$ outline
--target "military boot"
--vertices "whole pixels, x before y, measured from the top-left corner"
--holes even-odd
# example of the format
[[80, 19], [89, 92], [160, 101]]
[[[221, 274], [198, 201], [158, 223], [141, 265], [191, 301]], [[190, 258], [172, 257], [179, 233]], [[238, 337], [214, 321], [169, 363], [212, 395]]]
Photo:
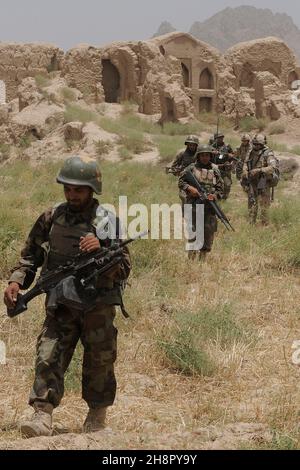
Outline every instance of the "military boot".
[[20, 427], [22, 436], [28, 438], [42, 436], [50, 436], [52, 433], [52, 417], [53, 405], [46, 403], [48, 404], [34, 404], [33, 407], [35, 411], [31, 418], [23, 422]]
[[85, 421], [83, 425], [83, 430], [85, 433], [94, 432], [104, 429], [105, 425], [106, 412], [107, 408], [105, 407], [98, 407], [94, 408], [90, 408]]

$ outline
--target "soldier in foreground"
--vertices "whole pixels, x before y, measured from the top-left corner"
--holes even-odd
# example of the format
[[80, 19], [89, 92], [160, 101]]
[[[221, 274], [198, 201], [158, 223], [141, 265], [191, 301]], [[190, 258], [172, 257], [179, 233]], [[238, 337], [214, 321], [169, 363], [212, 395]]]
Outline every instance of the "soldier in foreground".
[[[107, 407], [113, 404], [116, 391], [116, 381], [114, 373], [114, 364], [116, 357], [116, 347], [117, 331], [113, 324], [115, 313], [115, 305], [123, 305], [121, 293], [122, 285], [129, 275], [130, 261], [128, 249], [123, 247], [121, 262], [97, 279], [95, 303], [88, 309], [78, 310], [59, 299], [53, 291], [47, 292], [46, 303], [46, 318], [37, 342], [37, 353], [34, 384], [29, 397], [29, 404], [35, 409], [32, 419], [21, 423], [21, 432], [26, 437], [52, 435], [52, 410], [59, 405], [64, 393], [64, 376], [80, 338], [84, 349], [82, 379], [82, 397], [88, 403], [89, 411], [83, 426], [85, 432], [96, 431], [104, 427]], [[45, 211], [36, 221], [23, 248], [18, 266], [13, 271], [4, 294], [4, 301], [8, 308], [14, 307], [20, 289], [28, 289], [34, 279], [37, 269], [42, 265], [42, 272], [47, 270], [51, 272], [59, 266], [72, 262], [79, 253], [97, 252], [113, 243], [112, 239], [100, 240], [97, 235], [97, 228], [101, 222], [98, 209], [100, 205], [92, 193], [101, 194], [102, 183], [100, 171], [95, 161], [89, 158], [75, 156], [66, 160], [57, 177], [57, 182], [64, 185], [65, 202]]]
[[224, 184], [217, 166], [212, 163], [213, 151], [212, 147], [207, 145], [200, 146], [196, 155], [196, 161], [188, 167], [186, 169], [179, 178], [179, 189], [185, 193], [187, 204], [192, 204], [193, 208], [193, 231], [196, 232], [195, 221], [196, 204], [199, 203], [204, 204], [204, 244], [199, 251], [189, 251], [189, 258], [195, 259], [199, 252], [199, 259], [205, 258], [206, 254], [211, 251], [215, 234], [217, 230], [217, 219], [215, 214], [206, 200], [204, 200], [203, 195], [189, 182], [188, 173], [191, 170], [197, 181], [199, 181], [205, 188], [208, 194], [208, 198], [210, 201], [223, 199]]
[[196, 153], [199, 143], [198, 137], [193, 135], [189, 135], [185, 141], [186, 149], [178, 154], [168, 170], [168, 173], [171, 173], [176, 176], [179, 176], [184, 169], [192, 163], [194, 162]]
[[248, 196], [248, 201], [249, 219], [250, 223], [255, 224], [257, 220], [258, 213], [258, 209], [260, 206], [260, 218], [263, 225], [268, 225], [268, 212], [271, 202], [271, 189], [277, 185], [279, 180], [279, 163], [272, 150], [265, 145], [266, 140], [264, 135], [259, 134], [254, 137], [252, 142], [253, 148], [246, 159], [244, 163], [241, 181], [242, 186], [246, 189]]
[[213, 150], [213, 163], [217, 165], [224, 183], [224, 190], [223, 199], [227, 199], [230, 193], [232, 182], [232, 178], [231, 176], [233, 168], [232, 165], [234, 158], [234, 153], [232, 147], [224, 142], [224, 134], [220, 133], [216, 133], [214, 136], [214, 143], [212, 144]]
[[238, 147], [236, 152], [236, 156], [238, 159], [238, 161], [236, 165], [236, 176], [238, 180], [241, 180], [245, 160], [248, 160], [249, 156], [250, 153], [252, 149], [252, 145], [251, 138], [249, 134], [243, 134], [241, 138], [241, 143], [240, 147]]

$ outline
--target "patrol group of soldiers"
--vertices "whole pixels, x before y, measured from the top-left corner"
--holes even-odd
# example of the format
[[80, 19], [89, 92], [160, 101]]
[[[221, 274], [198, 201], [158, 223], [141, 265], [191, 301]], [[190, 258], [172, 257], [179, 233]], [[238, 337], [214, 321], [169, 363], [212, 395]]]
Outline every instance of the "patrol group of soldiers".
[[[229, 197], [232, 184], [232, 174], [235, 173], [248, 197], [249, 222], [253, 224], [257, 222], [258, 211], [260, 207], [260, 218], [263, 225], [268, 224], [268, 209], [274, 196], [274, 188], [279, 182], [279, 163], [273, 152], [267, 145], [266, 135], [258, 134], [251, 138], [250, 134], [244, 134], [241, 139], [241, 145], [234, 152], [230, 145], [224, 142], [225, 135], [217, 132], [209, 141], [209, 145], [201, 145], [197, 136], [189, 135], [185, 141], [186, 149], [178, 154], [171, 166], [167, 168], [167, 172], [179, 177], [179, 194], [182, 204], [191, 204], [195, 207], [197, 203], [204, 203], [204, 244], [199, 253], [199, 259], [203, 258], [211, 250], [215, 234], [217, 230], [217, 218], [209, 203], [209, 200], [225, 200]], [[208, 195], [208, 200], [203, 200], [203, 195], [192, 185], [187, 177], [190, 171], [205, 188]], [[189, 257], [194, 259], [199, 252], [189, 251]], [[195, 231], [194, 220], [192, 229]]]
[[[31, 418], [20, 423], [22, 434], [27, 437], [52, 435], [52, 410], [59, 405], [64, 393], [64, 377], [79, 339], [83, 346], [82, 395], [89, 408], [83, 427], [84, 432], [98, 431], [104, 427], [107, 407], [113, 404], [116, 391], [116, 381], [114, 371], [117, 347], [117, 331], [113, 323], [116, 305], [123, 306], [122, 291], [131, 269], [129, 250], [124, 245], [118, 264], [100, 276], [95, 285], [96, 297], [92, 307], [84, 305], [80, 308], [66, 300], [67, 296], [57, 296], [53, 289], [46, 293], [46, 317], [37, 342], [36, 354], [35, 377], [29, 400], [34, 412]], [[13, 270], [4, 294], [4, 301], [8, 309], [14, 309], [20, 298], [20, 290], [30, 288], [38, 269], [42, 267], [41, 273], [55, 272], [59, 266], [68, 266], [77, 256], [97, 252], [119, 242], [118, 231], [115, 240], [100, 238], [98, 230], [105, 222], [106, 213], [93, 194], [101, 194], [102, 180], [100, 169], [94, 160], [86, 157], [73, 156], [66, 160], [57, 177], [57, 182], [63, 186], [66, 202], [53, 206], [40, 215], [31, 229], [17, 265]], [[278, 162], [273, 153], [267, 146], [264, 136], [258, 135], [252, 139], [247, 135], [243, 135], [241, 145], [235, 153], [230, 146], [224, 143], [224, 135], [216, 134], [210, 145], [199, 145], [198, 137], [190, 136], [186, 139], [186, 150], [177, 156], [169, 171], [178, 176], [181, 203], [191, 203], [194, 208], [198, 201], [204, 202], [204, 244], [200, 251], [200, 257], [204, 257], [211, 250], [217, 226], [217, 221], [212, 202], [228, 198], [232, 182], [232, 174], [234, 167], [237, 176], [248, 195], [250, 222], [256, 222], [258, 206], [260, 205], [262, 222], [267, 224], [267, 209], [270, 204], [271, 190], [277, 183], [279, 177]], [[198, 181], [205, 188], [206, 200], [199, 192]], [[188, 176], [189, 170], [195, 178], [197, 188], [191, 183]]]

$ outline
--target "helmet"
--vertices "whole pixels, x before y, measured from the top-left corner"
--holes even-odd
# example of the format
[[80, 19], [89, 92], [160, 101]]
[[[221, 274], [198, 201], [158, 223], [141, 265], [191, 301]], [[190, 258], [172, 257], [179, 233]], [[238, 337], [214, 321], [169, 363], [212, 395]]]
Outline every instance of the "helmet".
[[222, 133], [219, 132], [214, 134], [214, 138], [215, 140], [219, 138], [223, 138], [226, 136]]
[[197, 136], [193, 135], [188, 135], [185, 141], [185, 145], [187, 145], [189, 143], [199, 145], [199, 138]]
[[94, 190], [97, 194], [101, 194], [102, 190], [102, 177], [100, 169], [96, 161], [90, 157], [78, 156], [72, 156], [65, 161], [58, 175], [57, 176], [56, 181], [61, 184], [66, 184], [82, 186], [88, 186]]
[[246, 133], [242, 135], [241, 140], [242, 141], [246, 141], [250, 142], [251, 140], [251, 136], [248, 134]]
[[210, 153], [212, 156], [213, 152], [213, 148], [209, 145], [201, 145], [198, 149], [197, 151], [196, 158], [200, 155], [206, 153]]
[[254, 136], [253, 140], [253, 144], [259, 144], [264, 146], [266, 142], [266, 138], [265, 135], [261, 134], [258, 134]]

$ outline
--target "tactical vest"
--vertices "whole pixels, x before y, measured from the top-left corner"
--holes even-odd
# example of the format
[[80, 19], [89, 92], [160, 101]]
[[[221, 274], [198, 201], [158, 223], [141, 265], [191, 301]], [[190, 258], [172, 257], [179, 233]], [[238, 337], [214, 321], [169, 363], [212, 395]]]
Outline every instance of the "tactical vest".
[[97, 206], [93, 207], [93, 212], [90, 221], [80, 220], [80, 216], [76, 218], [76, 213], [68, 219], [68, 215], [66, 211], [66, 204], [62, 204], [55, 209], [52, 219], [52, 223], [49, 234], [49, 244], [46, 268], [52, 270], [61, 265], [73, 260], [74, 256], [78, 255], [80, 252], [79, 248], [80, 238], [85, 236], [89, 233], [95, 234], [95, 229], [92, 222], [96, 214]]
[[[43, 267], [43, 271], [47, 269], [52, 270], [61, 265], [65, 264], [69, 261], [73, 261], [74, 257], [80, 253], [79, 245], [80, 237], [85, 236], [89, 233], [96, 234], [96, 212], [99, 206], [97, 203], [92, 207], [90, 216], [85, 218], [80, 214], [71, 214], [67, 210], [67, 204], [63, 203], [54, 208], [52, 215], [52, 221], [49, 236], [46, 259]], [[97, 291], [99, 295], [96, 302], [102, 302], [107, 304], [120, 305], [123, 309], [122, 292], [125, 283], [116, 282], [106, 275], [102, 275], [97, 281]], [[105, 246], [105, 242], [101, 242], [101, 246]]]
[[198, 168], [195, 166], [193, 170], [193, 172], [197, 180], [204, 185], [208, 192], [211, 192], [211, 189], [215, 186], [217, 182], [215, 173], [214, 169]]

